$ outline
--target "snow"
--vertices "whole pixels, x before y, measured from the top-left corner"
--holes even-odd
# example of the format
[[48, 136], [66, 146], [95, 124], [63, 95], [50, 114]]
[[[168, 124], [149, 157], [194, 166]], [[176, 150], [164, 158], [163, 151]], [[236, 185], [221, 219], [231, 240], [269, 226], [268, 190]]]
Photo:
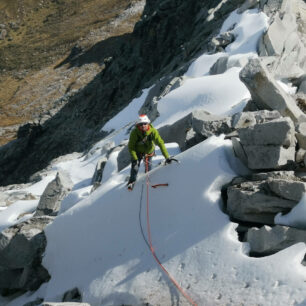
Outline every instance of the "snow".
[[277, 82], [280, 87], [287, 93], [291, 95], [292, 95], [296, 94], [297, 90], [297, 87], [292, 85], [292, 83], [288, 82], [283, 82], [285, 81], [278, 80]]
[[284, 215], [280, 213], [276, 215], [274, 220], [275, 224], [277, 224], [289, 226], [301, 229], [306, 229], [306, 194], [304, 194], [300, 201], [288, 214]]
[[38, 200], [21, 200], [17, 201], [11, 205], [5, 210], [0, 213], [0, 231], [1, 231], [10, 226], [15, 224], [26, 220], [33, 216], [33, 214], [31, 213], [35, 211], [38, 204]]
[[40, 196], [41, 196], [44, 190], [49, 183], [54, 179], [56, 174], [54, 173], [50, 173], [49, 175], [44, 177], [43, 179], [29, 187], [28, 187], [24, 190], [26, 191], [33, 194], [33, 195]]
[[[220, 34], [231, 30], [235, 37], [235, 41], [226, 47], [225, 53], [218, 53], [210, 55], [204, 54], [194, 61], [189, 68], [185, 75], [186, 80], [182, 86], [172, 91], [158, 102], [158, 111], [160, 115], [154, 123], [158, 128], [167, 124], [171, 124], [196, 109], [203, 109], [211, 113], [218, 115], [231, 115], [242, 110], [251, 96], [244, 84], [239, 80], [239, 74], [242, 69], [240, 65], [239, 60], [246, 63], [248, 58], [257, 57], [256, 50], [259, 38], [268, 27], [268, 20], [266, 15], [255, 10], [246, 10], [243, 14], [239, 14], [235, 11], [226, 19], [220, 31]], [[208, 75], [210, 68], [219, 58], [224, 56], [228, 56], [228, 69], [225, 73], [217, 75]]]
[[254, 9], [250, 10], [246, 10], [243, 14], [238, 14], [236, 10], [230, 15], [224, 23], [219, 33], [230, 31], [235, 37], [235, 41], [226, 47], [226, 52], [232, 55], [237, 54], [245, 54], [250, 53], [256, 51], [258, 42], [263, 33], [268, 27], [268, 20], [267, 16], [263, 13], [258, 13], [258, 9]]
[[201, 77], [205, 75], [208, 75], [210, 69], [217, 60], [222, 57], [227, 56], [229, 56], [225, 53], [220, 52], [211, 55], [205, 54], [202, 55], [193, 62], [190, 66], [185, 74], [185, 76], [191, 78]]
[[[193, 111], [197, 109], [204, 109], [210, 113], [218, 115], [229, 115], [242, 109], [250, 97], [250, 93], [245, 86], [239, 79], [239, 74], [240, 68], [234, 67], [219, 75], [207, 76], [187, 79], [182, 86], [177, 89], [172, 91], [159, 101], [158, 108], [160, 115], [154, 123], [157, 128], [169, 124], [171, 124]], [[237, 105], [239, 105], [238, 109], [232, 110]]]
[[[84, 301], [92, 305], [188, 305], [186, 299], [179, 293], [156, 263], [144, 239], [142, 230], [147, 241], [147, 188], [143, 165], [140, 170], [137, 182], [132, 193], [126, 190], [126, 181], [130, 167], [117, 172], [117, 159], [119, 152], [115, 150], [109, 156], [105, 167], [101, 186], [92, 193], [91, 179], [100, 158], [107, 156], [107, 150], [126, 141], [137, 114], [151, 88], [147, 88], [122, 111], [108, 122], [102, 129], [111, 133], [104, 139], [100, 141], [85, 155], [72, 155], [54, 162], [43, 180], [26, 189], [36, 195], [41, 195], [45, 187], [55, 176], [57, 171], [65, 171], [69, 173], [74, 184], [73, 190], [63, 201], [59, 215], [45, 230], [48, 241], [43, 263], [51, 275], [51, 280], [43, 285], [35, 292], [29, 292], [7, 303], [7, 306], [18, 306], [42, 297], [47, 301], [60, 302], [64, 292], [76, 287], [80, 290]], [[254, 258], [248, 256], [249, 244], [239, 242], [235, 224], [222, 212], [221, 187], [234, 177], [248, 171], [233, 154], [231, 143], [222, 136], [212, 137], [181, 153], [176, 143], [166, 144], [169, 153], [180, 161], [169, 165], [160, 164], [164, 159], [158, 149], [153, 161], [153, 168], [149, 175], [149, 184], [169, 183], [168, 187], [148, 188], [149, 212], [153, 247], [160, 261], [185, 291], [200, 305], [306, 305], [306, 269], [301, 264], [306, 248], [302, 242], [268, 257]], [[156, 128], [171, 123], [196, 109], [204, 109], [215, 115], [230, 115], [242, 109], [250, 95], [239, 79], [240, 62], [256, 55], [256, 45], [260, 36], [267, 28], [267, 16], [254, 10], [249, 10], [240, 15], [234, 11], [225, 22], [220, 33], [230, 30], [235, 34], [236, 40], [226, 48], [225, 53], [211, 55], [205, 54], [196, 59], [185, 74], [185, 82], [178, 88], [171, 91], [157, 103], [160, 115], [154, 123]], [[38, 202], [32, 201], [18, 201], [0, 213], [0, 225], [2, 229], [16, 222], [21, 211], [28, 218]], [[280, 221], [298, 225], [305, 223], [305, 196], [291, 214], [277, 217]], [[228, 69], [222, 74], [213, 76], [208, 74], [210, 67], [221, 56], [229, 56]]]

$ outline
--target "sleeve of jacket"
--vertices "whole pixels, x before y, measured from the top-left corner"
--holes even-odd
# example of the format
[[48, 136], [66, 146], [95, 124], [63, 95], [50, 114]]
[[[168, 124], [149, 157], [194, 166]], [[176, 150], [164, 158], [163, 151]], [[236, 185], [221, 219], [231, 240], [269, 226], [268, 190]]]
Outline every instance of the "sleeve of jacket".
[[128, 147], [132, 160], [137, 160], [138, 158], [137, 159], [136, 147], [137, 137], [135, 129], [134, 131], [133, 129], [130, 135], [128, 146]]
[[155, 128], [154, 130], [154, 141], [156, 145], [158, 145], [163, 155], [166, 159], [169, 158], [169, 154], [165, 146], [164, 142], [159, 133]]

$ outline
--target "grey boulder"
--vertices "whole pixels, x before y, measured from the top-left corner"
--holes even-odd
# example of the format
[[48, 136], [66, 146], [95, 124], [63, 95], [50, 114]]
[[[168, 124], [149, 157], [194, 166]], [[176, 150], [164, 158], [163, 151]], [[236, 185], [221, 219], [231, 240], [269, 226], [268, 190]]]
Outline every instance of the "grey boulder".
[[238, 133], [242, 145], [262, 145], [260, 146], [269, 145], [290, 147], [295, 146], [295, 129], [292, 120], [289, 118], [280, 118], [271, 121], [253, 125], [246, 128], [239, 128]]
[[278, 12], [273, 16], [272, 21], [267, 31], [262, 38], [259, 45], [259, 55], [264, 56], [275, 57], [269, 68], [271, 71], [278, 79], [299, 77], [300, 75], [305, 73], [306, 67], [306, 58], [305, 31], [304, 31], [306, 15], [306, 6], [305, 1], [299, 0], [286, 0], [284, 1], [278, 1], [282, 4]]
[[41, 197], [36, 211], [35, 216], [41, 216], [45, 215], [56, 216], [59, 211], [61, 206], [61, 202], [66, 195], [72, 190], [73, 184], [68, 174], [64, 172], [58, 172], [55, 179], [48, 184]]
[[280, 212], [285, 213], [289, 212], [297, 203], [297, 201], [287, 200], [274, 195], [270, 192], [266, 190], [266, 182], [244, 182], [238, 185], [228, 187], [227, 192], [227, 205], [226, 205], [229, 216], [236, 220], [247, 222], [266, 224], [274, 224], [274, 218], [276, 214]]
[[277, 252], [293, 245], [297, 243], [302, 242], [306, 243], [306, 231], [284, 226], [277, 225], [273, 227], [264, 226], [259, 229], [255, 228], [249, 229], [245, 237], [245, 241], [249, 243], [250, 247], [250, 253], [254, 256], [265, 256], [273, 254]]
[[209, 113], [204, 110], [196, 110], [171, 125], [164, 126], [159, 129], [159, 133], [165, 142], [174, 142], [178, 143], [179, 147], [183, 151], [200, 142], [214, 135], [227, 134], [233, 131], [231, 124], [231, 117], [225, 117], [213, 115]]
[[241, 112], [237, 113], [232, 116], [232, 127], [236, 129], [239, 129], [248, 127], [257, 124], [271, 121], [272, 120], [281, 118], [280, 112], [276, 111], [260, 110], [258, 111], [249, 111]]
[[295, 161], [295, 147], [286, 148], [282, 146], [278, 146], [268, 145], [264, 146], [256, 145], [251, 145], [247, 146], [243, 146], [247, 156], [248, 162], [248, 167], [253, 170], [276, 169], [280, 169], [288, 166], [293, 166]]
[[26, 221], [6, 229], [0, 233], [0, 292], [26, 290], [35, 290], [44, 282], [48, 281], [50, 277], [47, 270], [41, 265], [42, 256], [46, 246], [46, 238], [43, 231], [45, 227], [53, 221], [52, 217], [43, 216], [45, 217], [34, 217]]
[[224, 56], [224, 57], [219, 58], [213, 65], [210, 69], [209, 74], [211, 75], [215, 75], [224, 73], [227, 70], [228, 56]]
[[251, 93], [252, 99], [260, 108], [264, 109], [273, 110], [278, 110], [284, 117], [288, 116], [295, 122], [301, 122], [306, 121], [306, 116], [299, 108], [296, 104], [294, 99], [283, 90], [277, 83], [272, 75], [267, 70], [259, 59], [250, 59], [247, 65], [241, 70], [240, 75], [240, 80], [244, 83]]
[[108, 160], [109, 159], [105, 156], [101, 158], [100, 158], [97, 163], [94, 174], [92, 178], [91, 184], [93, 185], [92, 192], [101, 185], [101, 183], [103, 175], [104, 168]]
[[269, 189], [277, 195], [283, 198], [290, 200], [296, 201], [300, 201], [303, 195], [306, 191], [306, 184], [302, 181], [297, 180], [275, 179], [271, 178], [267, 180], [267, 183], [269, 187]]
[[[253, 112], [234, 117], [233, 118], [233, 125], [242, 128], [238, 128], [238, 133], [240, 140], [236, 139], [232, 139], [234, 150], [238, 158], [251, 169], [257, 170], [262, 169], [279, 169], [285, 166], [292, 166], [295, 162], [295, 131], [293, 123], [290, 118], [279, 118], [270, 120], [256, 115], [258, 112], [251, 113]], [[270, 118], [276, 117], [278, 113], [270, 112]]]

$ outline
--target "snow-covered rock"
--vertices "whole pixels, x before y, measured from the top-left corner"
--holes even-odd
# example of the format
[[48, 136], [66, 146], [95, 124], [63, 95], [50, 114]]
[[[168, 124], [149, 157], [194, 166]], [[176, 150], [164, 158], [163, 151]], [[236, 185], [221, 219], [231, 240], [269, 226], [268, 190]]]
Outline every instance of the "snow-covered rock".
[[47, 186], [40, 199], [36, 212], [35, 216], [44, 216], [42, 215], [56, 216], [61, 206], [61, 202], [66, 195], [72, 190], [73, 183], [69, 176], [66, 172], [58, 172], [55, 179], [47, 185]]

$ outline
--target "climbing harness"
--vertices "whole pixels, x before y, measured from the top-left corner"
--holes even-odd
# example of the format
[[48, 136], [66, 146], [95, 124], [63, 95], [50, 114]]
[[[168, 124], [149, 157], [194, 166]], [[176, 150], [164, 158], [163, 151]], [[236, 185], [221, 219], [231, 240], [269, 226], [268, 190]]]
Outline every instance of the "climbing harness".
[[142, 185], [140, 201], [139, 218], [139, 222], [141, 230], [141, 232], [145, 242], [147, 245], [153, 257], [157, 263], [170, 280], [179, 291], [188, 301], [191, 305], [197, 306], [197, 304], [183, 289], [169, 272], [168, 272], [159, 259], [156, 254], [152, 243], [151, 230], [150, 224], [149, 205], [149, 188], [150, 186], [154, 188], [161, 186], [168, 186], [168, 184], [161, 184], [151, 185], [149, 180], [148, 167], [148, 157], [145, 158], [146, 176], [146, 211], [147, 225], [147, 229], [148, 239], [146, 239], [143, 228], [141, 220], [141, 211], [143, 194], [144, 184]]

